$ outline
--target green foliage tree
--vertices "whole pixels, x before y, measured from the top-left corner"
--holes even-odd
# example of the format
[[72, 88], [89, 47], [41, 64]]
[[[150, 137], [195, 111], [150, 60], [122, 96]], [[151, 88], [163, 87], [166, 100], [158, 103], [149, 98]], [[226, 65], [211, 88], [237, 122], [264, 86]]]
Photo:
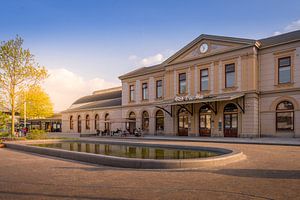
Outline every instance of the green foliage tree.
[[11, 113], [11, 134], [14, 134], [15, 115], [17, 107], [16, 106], [16, 101], [25, 90], [30, 86], [39, 84], [41, 81], [47, 77], [47, 71], [44, 67], [40, 67], [38, 63], [35, 62], [34, 57], [29, 50], [22, 47], [23, 43], [23, 39], [18, 36], [16, 38], [8, 41], [1, 42], [0, 47], [0, 94], [4, 103], [5, 108], [9, 109]]
[[26, 117], [30, 119], [35, 119], [49, 117], [53, 115], [53, 105], [48, 94], [38, 85], [34, 85], [24, 92], [19, 99], [18, 104], [19, 109], [21, 117], [22, 116], [24, 116], [24, 105], [27, 105], [26, 106]]
[[0, 130], [5, 129], [7, 128], [7, 124], [9, 120], [9, 115], [0, 111]]

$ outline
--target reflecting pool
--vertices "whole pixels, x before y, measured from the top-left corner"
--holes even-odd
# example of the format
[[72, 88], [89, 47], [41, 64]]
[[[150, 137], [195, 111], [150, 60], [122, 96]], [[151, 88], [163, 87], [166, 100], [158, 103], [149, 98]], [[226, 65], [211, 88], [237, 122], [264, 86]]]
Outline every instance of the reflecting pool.
[[60, 149], [71, 151], [83, 152], [97, 154], [112, 156], [121, 157], [131, 158], [150, 159], [184, 159], [203, 158], [215, 156], [220, 155], [220, 153], [209, 151], [187, 150], [168, 148], [155, 147], [143, 146], [136, 146], [121, 144], [103, 144], [75, 142], [61, 142], [59, 143], [32, 144], [32, 146], [36, 146], [49, 148]]

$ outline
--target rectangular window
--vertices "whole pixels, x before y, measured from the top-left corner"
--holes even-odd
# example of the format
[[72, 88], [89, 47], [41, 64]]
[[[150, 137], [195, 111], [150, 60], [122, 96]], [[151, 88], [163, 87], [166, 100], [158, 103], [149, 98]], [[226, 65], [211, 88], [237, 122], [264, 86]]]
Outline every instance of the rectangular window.
[[200, 90], [203, 91], [208, 90], [208, 69], [204, 69], [200, 71]]
[[278, 83], [290, 83], [291, 81], [291, 57], [286, 57], [284, 58], [279, 58], [278, 61]]
[[135, 97], [134, 86], [135, 85], [130, 85], [130, 92], [129, 97], [130, 95], [130, 100], [132, 103], [135, 99], [134, 95]]
[[147, 100], [148, 98], [148, 84], [147, 83], [143, 83], [142, 86], [142, 100]]
[[162, 84], [162, 80], [157, 80], [156, 83], [156, 98], [162, 98], [163, 87]]
[[183, 94], [186, 93], [186, 73], [183, 73], [179, 74], [179, 94]]
[[225, 65], [225, 86], [226, 88], [233, 87], [235, 83], [235, 64], [233, 63], [234, 64], [229, 64]]

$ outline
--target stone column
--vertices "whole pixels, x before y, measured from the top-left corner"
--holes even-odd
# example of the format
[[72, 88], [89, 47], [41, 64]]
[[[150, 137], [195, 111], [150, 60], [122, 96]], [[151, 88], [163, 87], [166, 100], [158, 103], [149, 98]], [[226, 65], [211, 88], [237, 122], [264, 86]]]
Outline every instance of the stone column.
[[209, 87], [210, 93], [211, 94], [215, 93], [214, 92], [214, 63], [212, 62], [210, 66], [209, 75], [210, 89]]
[[245, 97], [245, 113], [241, 115], [242, 119], [241, 124], [242, 128], [241, 129], [240, 137], [258, 137], [259, 135], [259, 117], [258, 106], [259, 102], [258, 95], [254, 93], [250, 94], [247, 94]]
[[218, 76], [219, 74], [219, 87], [218, 90], [220, 95], [222, 93], [223, 83], [223, 76], [222, 75], [223, 71], [222, 67], [223, 69], [222, 62], [223, 61], [219, 61]]

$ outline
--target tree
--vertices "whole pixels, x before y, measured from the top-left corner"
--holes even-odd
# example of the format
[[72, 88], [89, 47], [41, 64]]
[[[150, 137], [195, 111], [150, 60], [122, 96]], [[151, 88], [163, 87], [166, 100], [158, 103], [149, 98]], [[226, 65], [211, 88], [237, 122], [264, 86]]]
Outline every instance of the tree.
[[18, 105], [21, 117], [22, 116], [24, 116], [24, 102], [26, 102], [26, 114], [27, 118], [32, 119], [37, 119], [42, 118], [49, 117], [53, 115], [53, 105], [48, 94], [38, 85], [34, 85], [24, 92], [20, 97], [18, 101]]
[[38, 63], [35, 62], [34, 57], [28, 49], [23, 49], [23, 39], [18, 36], [13, 40], [5, 41], [1, 42], [0, 47], [0, 93], [5, 107], [10, 110], [11, 114], [11, 134], [15, 133], [14, 132], [15, 116], [16, 108], [16, 101], [24, 91], [28, 88], [33, 85], [38, 85], [41, 81], [47, 77], [47, 72], [44, 67], [40, 67]]
[[5, 129], [7, 128], [7, 124], [9, 120], [9, 115], [0, 111], [0, 130]]

